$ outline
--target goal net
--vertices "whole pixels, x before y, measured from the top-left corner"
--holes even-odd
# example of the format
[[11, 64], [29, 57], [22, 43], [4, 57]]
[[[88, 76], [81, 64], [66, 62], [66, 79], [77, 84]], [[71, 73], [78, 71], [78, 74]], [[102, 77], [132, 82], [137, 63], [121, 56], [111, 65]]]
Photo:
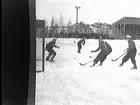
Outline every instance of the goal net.
[[41, 61], [42, 59], [42, 40], [44, 40], [40, 37], [41, 35], [41, 31], [43, 31], [39, 28], [37, 28], [36, 31], [36, 36], [37, 34], [36, 41], [36, 59], [37, 61]]
[[38, 37], [36, 37], [36, 71], [41, 71], [42, 69], [42, 38]]
[[43, 51], [44, 47], [44, 40], [43, 42], [44, 36], [44, 26], [45, 28], [44, 22], [45, 24], [44, 20], [36, 20], [36, 71], [39, 72], [37, 71], [41, 72], [44, 71], [44, 51], [43, 53], [44, 49]]

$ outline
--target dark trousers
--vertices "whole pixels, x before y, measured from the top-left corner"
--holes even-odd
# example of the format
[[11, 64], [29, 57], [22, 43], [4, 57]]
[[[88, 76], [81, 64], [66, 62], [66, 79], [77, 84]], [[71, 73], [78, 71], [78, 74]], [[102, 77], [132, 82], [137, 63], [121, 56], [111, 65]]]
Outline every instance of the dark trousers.
[[79, 42], [78, 45], [78, 53], [80, 53], [82, 46]]
[[[53, 60], [56, 55], [56, 52], [52, 49], [47, 49], [47, 50], [49, 53], [47, 57], [46, 56], [46, 60], [50, 60], [48, 59]], [[51, 58], [50, 59], [50, 57], [51, 57]]]
[[133, 49], [126, 54], [122, 60], [122, 63], [127, 62], [130, 57], [132, 63], [135, 64], [136, 62], [135, 58], [137, 51], [135, 47], [134, 49]]
[[94, 63], [97, 64], [98, 62], [99, 61], [100, 61], [100, 65], [102, 65], [102, 64], [106, 58], [111, 52], [108, 53], [104, 51], [100, 51], [100, 52], [94, 60]]

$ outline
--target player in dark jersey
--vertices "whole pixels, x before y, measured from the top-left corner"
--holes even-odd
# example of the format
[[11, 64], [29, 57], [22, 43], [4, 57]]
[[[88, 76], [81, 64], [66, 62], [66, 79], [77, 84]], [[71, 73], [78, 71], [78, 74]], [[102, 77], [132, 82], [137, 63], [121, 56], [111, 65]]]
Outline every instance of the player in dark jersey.
[[81, 53], [82, 44], [85, 45], [85, 41], [86, 37], [85, 37], [81, 39], [80, 39], [77, 44], [78, 48], [78, 49], [77, 53]]
[[128, 61], [129, 57], [130, 58], [132, 63], [134, 66], [134, 67], [130, 69], [137, 69], [136, 61], [135, 58], [137, 51], [135, 44], [136, 43], [132, 40], [130, 35], [127, 35], [126, 38], [128, 42], [127, 54], [126, 54], [122, 60], [121, 64], [118, 66], [123, 66], [124, 63]]
[[56, 41], [56, 38], [54, 36], [53, 40], [46, 44], [46, 46], [45, 51], [46, 49], [49, 53], [47, 57], [46, 56], [46, 61], [50, 61], [49, 60], [53, 62], [55, 60], [53, 60], [56, 55], [56, 53], [53, 49], [53, 47], [59, 48], [59, 47], [55, 45]]
[[112, 52], [112, 48], [111, 47], [107, 42], [103, 41], [102, 37], [100, 37], [99, 40], [99, 47], [95, 50], [90, 52], [96, 52], [100, 50], [102, 50], [100, 52], [95, 59], [94, 58], [93, 65], [90, 67], [95, 66], [95, 64], [99, 63], [97, 62], [100, 61], [100, 63], [99, 65], [100, 67], [108, 55]]

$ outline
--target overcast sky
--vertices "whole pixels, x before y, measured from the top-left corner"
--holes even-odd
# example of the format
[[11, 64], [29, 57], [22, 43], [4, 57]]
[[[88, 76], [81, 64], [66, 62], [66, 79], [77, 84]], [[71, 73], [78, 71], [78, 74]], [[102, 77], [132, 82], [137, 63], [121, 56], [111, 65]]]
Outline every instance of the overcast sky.
[[79, 10], [79, 22], [82, 21], [83, 21], [87, 24], [91, 24], [98, 21], [101, 22], [105, 22], [111, 24], [119, 19], [123, 17], [140, 17], [140, 0], [36, 0], [36, 18], [39, 19], [46, 19], [50, 25], [50, 21], [52, 17], [53, 16], [59, 20], [60, 14], [62, 14], [64, 18], [64, 22], [67, 23], [69, 19], [74, 23], [76, 22], [76, 11], [75, 6], [79, 6], [81, 7]]

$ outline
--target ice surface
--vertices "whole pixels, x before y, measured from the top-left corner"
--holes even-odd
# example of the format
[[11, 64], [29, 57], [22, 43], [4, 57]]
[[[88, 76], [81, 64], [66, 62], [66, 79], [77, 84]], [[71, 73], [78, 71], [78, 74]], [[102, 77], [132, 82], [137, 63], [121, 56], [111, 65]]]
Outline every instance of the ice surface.
[[[130, 60], [121, 67], [119, 67], [122, 58], [114, 62], [111, 61], [111, 59], [114, 59], [120, 56], [128, 46], [126, 40], [105, 40], [113, 47], [113, 51], [107, 58], [103, 64], [103, 66], [98, 66], [98, 64], [94, 67], [90, 68], [92, 62], [84, 66], [80, 66], [78, 62], [85, 63], [95, 58], [99, 52], [93, 53], [89, 51], [94, 50], [98, 47], [98, 40], [91, 39], [87, 40], [85, 46], [82, 47], [81, 54], [77, 54], [77, 46], [74, 42], [78, 42], [78, 39], [58, 39], [56, 44], [61, 47], [58, 49], [53, 48], [57, 52], [57, 56], [55, 58], [55, 63], [45, 62], [45, 72], [36, 73], [36, 102], [35, 100], [36, 105], [140, 105], [140, 55], [137, 54], [140, 53], [140, 40], [135, 41], [137, 49], [137, 53], [136, 58], [138, 69], [136, 70], [129, 69], [133, 66]], [[50, 41], [52, 39], [46, 39], [46, 42]], [[45, 55], [49, 54], [45, 51]], [[90, 55], [94, 58], [89, 58]]]

